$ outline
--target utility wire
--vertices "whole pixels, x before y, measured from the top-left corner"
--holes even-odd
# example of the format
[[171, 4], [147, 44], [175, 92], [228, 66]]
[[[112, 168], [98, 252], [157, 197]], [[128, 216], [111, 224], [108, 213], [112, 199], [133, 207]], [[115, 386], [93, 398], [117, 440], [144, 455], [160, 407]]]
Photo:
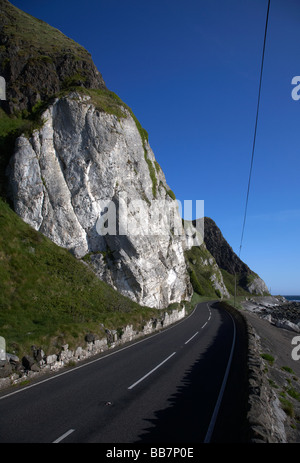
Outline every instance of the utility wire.
[[248, 204], [250, 188], [252, 173], [254, 156], [257, 130], [260, 101], [262, 81], [265, 50], [266, 41], [268, 24], [270, 5], [270, 0], [268, 0], [268, 5], [266, 18], [264, 39], [262, 55], [261, 66], [258, 97], [256, 116], [254, 135], [252, 151], [251, 162], [249, 177], [245, 208], [241, 239], [239, 251], [239, 257], [240, 257], [242, 246], [244, 234], [246, 220]]

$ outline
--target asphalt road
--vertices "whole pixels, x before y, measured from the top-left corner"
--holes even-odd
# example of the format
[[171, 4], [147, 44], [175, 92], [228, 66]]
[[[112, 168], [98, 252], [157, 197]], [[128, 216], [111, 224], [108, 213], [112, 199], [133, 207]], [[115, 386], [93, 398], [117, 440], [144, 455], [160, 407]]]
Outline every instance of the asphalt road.
[[0, 443], [166, 443], [241, 442], [244, 438], [245, 394], [245, 339], [242, 325], [233, 315], [211, 303], [201, 303], [189, 317], [159, 333], [100, 356], [89, 362], [48, 377], [25, 388], [12, 390], [0, 396]]

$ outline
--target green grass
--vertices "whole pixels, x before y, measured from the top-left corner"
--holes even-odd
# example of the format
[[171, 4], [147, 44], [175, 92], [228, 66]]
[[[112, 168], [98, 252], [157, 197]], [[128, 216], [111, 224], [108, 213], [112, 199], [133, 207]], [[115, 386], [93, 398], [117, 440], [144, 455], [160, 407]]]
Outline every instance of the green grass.
[[287, 366], [282, 366], [281, 368], [282, 370], [287, 372], [291, 374], [294, 374], [294, 371], [292, 370], [293, 369]]
[[96, 277], [85, 264], [77, 260], [66, 250], [58, 246], [23, 222], [9, 207], [4, 201], [0, 199], [0, 335], [5, 337], [8, 351], [22, 355], [29, 352], [32, 344], [39, 345], [48, 353], [56, 352], [62, 344], [68, 343], [72, 346], [83, 345], [85, 333], [92, 332], [103, 336], [103, 323], [106, 328], [115, 329], [121, 328], [131, 323], [137, 328], [142, 327], [146, 320], [162, 312], [143, 307], [124, 297]]
[[172, 198], [170, 199], [176, 200], [176, 197], [174, 193], [171, 189], [167, 190], [166, 189], [167, 194]]
[[3, 33], [8, 36], [13, 40], [15, 44], [19, 46], [19, 55], [29, 55], [38, 59], [50, 59], [48, 55], [65, 54], [72, 54], [76, 60], [86, 60], [90, 55], [84, 48], [66, 36], [57, 29], [11, 5], [5, 3], [5, 13], [9, 16], [9, 20], [3, 25]]
[[[127, 116], [126, 110], [128, 111], [135, 122], [137, 128], [141, 138], [144, 149], [146, 144], [148, 141], [148, 135], [147, 131], [143, 128], [131, 109], [118, 95], [111, 91], [107, 89], [96, 89], [84, 88], [80, 86], [72, 85], [72, 79], [69, 79], [70, 85], [68, 84], [66, 89], [61, 92], [58, 96], [64, 96], [68, 95], [71, 91], [75, 91], [83, 95], [87, 95], [91, 97], [91, 102], [97, 110], [105, 112], [114, 115], [119, 118], [126, 118]], [[155, 166], [156, 170], [158, 165], [156, 162]]]
[[271, 354], [266, 353], [262, 353], [264, 354], [261, 354], [261, 357], [265, 360], [271, 365], [273, 365], [275, 359], [274, 358]]
[[289, 388], [287, 388], [286, 391], [290, 397], [294, 398], [295, 400], [300, 401], [300, 394], [295, 388], [291, 387]]
[[126, 108], [131, 114], [132, 112], [128, 106], [113, 92], [106, 89], [91, 89], [85, 88], [78, 86], [74, 86], [70, 85], [56, 96], [61, 97], [67, 96], [71, 91], [75, 91], [83, 96], [86, 95], [91, 97], [90, 101], [95, 107], [98, 111], [103, 112], [114, 115], [119, 119], [127, 117]]
[[208, 250], [203, 246], [195, 246], [185, 252], [185, 257], [188, 264], [191, 282], [193, 288], [200, 296], [217, 297], [216, 291], [211, 283], [210, 278], [212, 275], [212, 270], [211, 265], [204, 265], [203, 262], [208, 260], [212, 258], [212, 257]]
[[152, 161], [148, 158], [146, 150], [144, 150], [145, 152], [145, 159], [147, 163], [149, 171], [149, 173], [152, 183], [152, 193], [154, 198], [156, 198], [157, 194], [157, 179], [154, 166], [153, 165]]
[[[232, 297], [235, 293], [235, 276], [223, 269], [220, 269], [223, 277], [223, 280], [229, 292]], [[244, 277], [238, 274], [237, 273], [236, 280], [236, 296], [241, 297], [245, 296], [244, 297], [248, 296], [249, 298], [250, 293], [243, 288], [242, 285], [244, 283], [243, 278]]]
[[292, 403], [283, 395], [279, 397], [279, 399], [281, 403], [281, 405], [286, 414], [292, 418], [294, 418], [295, 414], [294, 408]]

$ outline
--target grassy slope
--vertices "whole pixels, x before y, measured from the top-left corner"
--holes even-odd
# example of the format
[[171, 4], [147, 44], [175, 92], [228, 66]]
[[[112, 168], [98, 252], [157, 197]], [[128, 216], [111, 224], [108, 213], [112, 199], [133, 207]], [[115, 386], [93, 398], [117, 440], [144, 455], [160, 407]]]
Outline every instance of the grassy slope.
[[[203, 246], [199, 247], [193, 247], [185, 253], [189, 268], [191, 281], [194, 291], [199, 295], [213, 297], [220, 296], [216, 292], [211, 283], [210, 278], [213, 273], [211, 265], [203, 265], [203, 261], [208, 260], [212, 257], [209, 251]], [[236, 295], [239, 300], [243, 300], [247, 297], [252, 295], [242, 287], [246, 284], [245, 280], [241, 286], [241, 283], [243, 279], [247, 278], [247, 283], [252, 283], [250, 282], [258, 275], [254, 274], [246, 277], [242, 275], [237, 275]], [[230, 300], [233, 300], [235, 292], [235, 276], [220, 268], [222, 274], [224, 283], [230, 295]]]
[[[97, 109], [115, 115], [119, 118], [126, 117], [125, 108], [130, 112], [136, 123], [144, 146], [148, 139], [148, 134], [141, 126], [129, 107], [123, 103], [118, 96], [106, 89], [91, 89], [75, 86], [80, 76], [70, 76], [64, 80], [64, 90], [57, 95], [48, 95], [50, 100], [38, 104], [30, 114], [25, 110], [9, 116], [0, 108], [0, 335], [6, 338], [8, 351], [21, 355], [29, 352], [32, 344], [43, 347], [47, 353], [55, 352], [62, 344], [68, 343], [72, 346], [82, 345], [85, 334], [90, 331], [103, 335], [103, 327], [118, 329], [130, 322], [140, 328], [149, 317], [159, 315], [159, 311], [143, 307], [122, 296], [96, 277], [83, 263], [79, 262], [67, 251], [57, 246], [23, 222], [1, 198], [6, 197], [6, 168], [12, 154], [16, 137], [23, 133], [30, 135], [34, 129], [41, 125], [41, 113], [55, 96], [61, 97], [73, 90], [89, 95]], [[6, 8], [14, 21], [5, 22], [4, 31], [19, 48], [20, 57], [31, 56], [31, 65], [37, 67], [49, 62], [58, 55], [63, 53], [76, 60], [91, 61], [90, 54], [82, 47], [47, 24], [7, 4]], [[157, 179], [152, 176], [153, 188]], [[153, 170], [150, 165], [149, 171], [150, 177]]]
[[19, 355], [29, 351], [32, 344], [42, 346], [47, 353], [55, 352], [62, 344], [83, 345], [84, 335], [89, 332], [103, 334], [101, 323], [107, 328], [121, 328], [129, 322], [141, 327], [144, 321], [158, 314], [157, 310], [142, 307], [121, 295], [96, 277], [83, 263], [78, 261], [67, 251], [59, 247], [26, 224], [0, 198], [0, 325], [1, 329], [0, 334], [6, 338], [8, 352], [16, 351]]
[[15, 44], [21, 47], [18, 54], [25, 54], [29, 53], [32, 57], [41, 57], [45, 57], [45, 59], [50, 55], [66, 53], [71, 53], [79, 59], [85, 59], [91, 55], [81, 46], [66, 36], [57, 29], [8, 3], [10, 2], [4, 2], [5, 14], [9, 16], [10, 21], [5, 22], [3, 33], [13, 39]]
[[208, 250], [203, 246], [193, 246], [190, 250], [186, 251], [185, 256], [188, 263], [191, 281], [194, 291], [198, 294], [202, 296], [207, 296], [216, 298], [217, 296], [216, 292], [214, 288], [211, 283], [210, 278], [212, 274], [212, 269], [210, 265], [203, 265], [203, 261], [210, 259], [212, 257]]

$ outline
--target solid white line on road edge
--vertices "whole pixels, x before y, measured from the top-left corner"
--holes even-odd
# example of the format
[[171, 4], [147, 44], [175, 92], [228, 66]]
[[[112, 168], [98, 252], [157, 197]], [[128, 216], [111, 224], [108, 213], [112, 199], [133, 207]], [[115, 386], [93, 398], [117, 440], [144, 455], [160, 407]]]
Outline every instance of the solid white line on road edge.
[[187, 344], [200, 332], [197, 331], [192, 337], [185, 342], [185, 344]]
[[214, 410], [209, 426], [207, 432], [206, 436], [204, 440], [204, 443], [209, 443], [212, 435], [221, 403], [223, 395], [226, 385], [232, 360], [235, 345], [236, 335], [236, 326], [233, 318], [229, 312], [229, 314], [232, 320], [234, 329], [233, 338], [230, 355], [228, 361], [225, 373], [219, 394]]
[[71, 429], [65, 433], [54, 441], [52, 442], [54, 443], [58, 443], [60, 442], [64, 439], [69, 435], [75, 431], [74, 429]]
[[135, 386], [141, 382], [150, 375], [161, 366], [166, 362], [177, 353], [175, 352], [174, 352], [162, 362], [140, 379], [129, 387], [128, 388], [129, 390], [134, 388]]

